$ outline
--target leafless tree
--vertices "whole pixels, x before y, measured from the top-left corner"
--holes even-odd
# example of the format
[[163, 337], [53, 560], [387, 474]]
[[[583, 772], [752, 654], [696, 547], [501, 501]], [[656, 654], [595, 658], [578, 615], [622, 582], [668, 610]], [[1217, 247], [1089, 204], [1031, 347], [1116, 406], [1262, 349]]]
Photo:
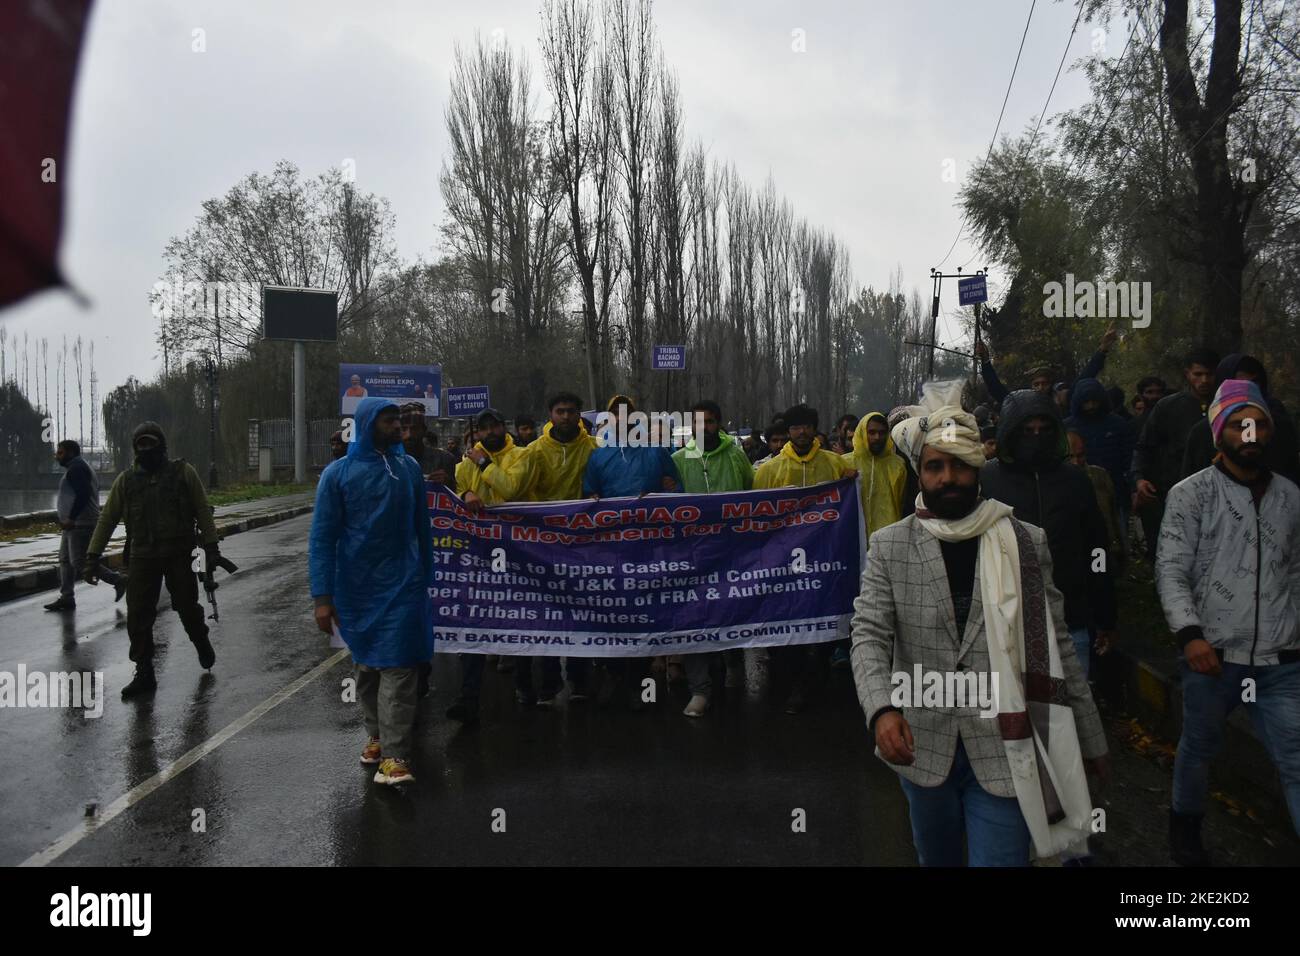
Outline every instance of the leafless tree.
[[610, 48], [618, 122], [614, 143], [621, 183], [621, 223], [628, 274], [623, 299], [631, 389], [637, 396], [645, 396], [647, 356], [647, 315], [652, 207], [650, 195], [655, 127], [655, 71], [658, 55], [650, 0], [624, 0], [610, 6]]
[[567, 210], [567, 247], [580, 286], [589, 387], [596, 391], [591, 400], [608, 392], [607, 380], [609, 307], [621, 269], [612, 234], [617, 185], [613, 165], [613, 142], [617, 132], [613, 68], [608, 56], [605, 12], [588, 0], [547, 0], [543, 8], [542, 52], [545, 75], [553, 103], [550, 150], [554, 170], [562, 186]]
[[358, 191], [337, 168], [305, 181], [292, 163], [281, 161], [270, 175], [252, 173], [224, 196], [206, 201], [196, 224], [185, 235], [171, 239], [164, 250], [167, 268], [149, 299], [161, 321], [159, 337], [166, 375], [183, 364], [185, 353], [209, 355], [221, 362], [248, 351], [261, 338], [260, 286], [274, 285], [336, 290], [339, 294], [339, 331], [370, 319], [376, 304], [371, 291], [377, 277], [396, 263], [392, 237], [393, 216], [387, 201]]
[[91, 419], [90, 428], [90, 448], [96, 448], [97, 432], [96, 422], [99, 416], [99, 409], [97, 379], [94, 362], [94, 341], [93, 338], [90, 342], [89, 367], [90, 404]]
[[73, 354], [76, 373], [78, 410], [79, 414], [79, 430], [77, 439], [80, 443], [85, 441], [84, 402], [83, 349], [83, 338], [78, 335], [74, 347]]
[[[446, 240], [462, 261], [479, 293], [486, 327], [494, 332], [503, 349], [512, 344], [531, 351], [563, 296], [560, 264], [565, 252], [560, 213], [565, 187], [548, 156], [546, 124], [533, 121], [530, 91], [530, 70], [527, 58], [507, 48], [494, 49], [480, 36], [471, 50], [456, 46], [449, 102], [444, 114], [452, 150], [439, 179], [449, 215], [442, 229]], [[539, 404], [545, 375], [534, 363], [522, 371], [528, 381], [527, 400]]]

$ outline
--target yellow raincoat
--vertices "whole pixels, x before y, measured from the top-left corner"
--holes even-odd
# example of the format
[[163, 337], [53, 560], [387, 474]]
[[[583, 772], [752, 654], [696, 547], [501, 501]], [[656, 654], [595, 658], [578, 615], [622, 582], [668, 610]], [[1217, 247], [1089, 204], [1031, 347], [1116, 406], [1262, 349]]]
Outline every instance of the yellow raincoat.
[[532, 472], [529, 466], [527, 450], [515, 444], [511, 435], [506, 433], [504, 447], [496, 453], [489, 452], [480, 442], [474, 447], [487, 454], [492, 461], [482, 470], [467, 457], [460, 462], [456, 469], [457, 492], [462, 496], [471, 491], [489, 506], [508, 502], [537, 500], [531, 495]]
[[592, 452], [598, 446], [596, 441], [580, 424], [578, 436], [565, 444], [552, 437], [552, 423], [547, 422], [541, 435], [527, 447], [528, 465], [532, 477], [530, 488], [533, 501], [558, 501], [582, 499], [582, 481], [583, 471]]
[[787, 442], [777, 456], [759, 466], [755, 474], [753, 485], [754, 489], [767, 489], [793, 486], [802, 487], [839, 479], [847, 467], [838, 455], [822, 450], [819, 439], [814, 439], [812, 447], [807, 455], [801, 457], [796, 454], [792, 443]]
[[881, 412], [870, 412], [860, 420], [853, 434], [853, 451], [840, 456], [846, 467], [857, 469], [860, 481], [862, 509], [868, 537], [874, 532], [900, 520], [902, 500], [906, 478], [906, 465], [896, 452], [894, 444], [887, 430], [884, 450], [878, 455], [873, 455], [868, 448], [867, 425], [873, 417], [884, 423], [887, 419]]

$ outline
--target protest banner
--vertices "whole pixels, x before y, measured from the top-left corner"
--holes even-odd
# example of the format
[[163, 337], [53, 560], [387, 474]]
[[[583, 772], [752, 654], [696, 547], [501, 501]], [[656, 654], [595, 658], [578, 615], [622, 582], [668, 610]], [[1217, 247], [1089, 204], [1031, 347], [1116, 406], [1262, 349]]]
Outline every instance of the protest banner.
[[427, 484], [435, 566], [429, 596], [437, 652], [602, 657], [701, 652], [739, 647], [818, 643], [832, 640], [857, 595], [865, 545], [858, 493], [852, 478], [810, 487], [709, 494], [658, 494], [632, 498], [499, 505], [474, 518], [445, 487]]

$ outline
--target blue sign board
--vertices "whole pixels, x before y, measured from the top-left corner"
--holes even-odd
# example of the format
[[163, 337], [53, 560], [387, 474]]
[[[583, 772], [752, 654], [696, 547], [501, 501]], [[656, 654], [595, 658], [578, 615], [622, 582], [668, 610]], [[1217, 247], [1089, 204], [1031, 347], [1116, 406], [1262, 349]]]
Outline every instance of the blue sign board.
[[490, 404], [488, 386], [477, 386], [448, 388], [446, 397], [447, 409], [447, 415], [451, 417], [466, 417], [476, 415], [488, 408]]
[[361, 399], [367, 397], [390, 398], [399, 405], [419, 400], [424, 405], [426, 416], [438, 417], [440, 413], [441, 365], [419, 366], [351, 364], [340, 364], [339, 388], [342, 415], [353, 415]]
[[959, 302], [961, 306], [973, 305], [987, 301], [986, 277], [982, 275], [967, 277], [958, 280]]
[[685, 370], [686, 366], [685, 345], [654, 345], [653, 350], [652, 368], [658, 370]]

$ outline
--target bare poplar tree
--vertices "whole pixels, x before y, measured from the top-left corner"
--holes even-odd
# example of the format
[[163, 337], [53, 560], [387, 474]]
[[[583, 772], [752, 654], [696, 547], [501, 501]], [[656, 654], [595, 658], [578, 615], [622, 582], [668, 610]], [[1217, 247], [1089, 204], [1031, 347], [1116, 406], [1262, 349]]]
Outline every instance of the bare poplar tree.
[[85, 431], [84, 412], [83, 339], [78, 335], [73, 352], [77, 384], [77, 397], [79, 416], [79, 430], [77, 440], [80, 442], [84, 441]]
[[68, 346], [66, 333], [63, 337], [62, 360], [62, 380], [60, 426], [60, 438], [68, 438], [67, 423], [68, 408], [67, 403], [68, 381]]
[[659, 93], [658, 126], [654, 144], [653, 177], [654, 214], [653, 221], [655, 270], [653, 279], [656, 339], [666, 343], [684, 344], [688, 340], [691, 330], [686, 308], [686, 244], [690, 213], [685, 182], [685, 161], [682, 144], [683, 128], [678, 81], [661, 63], [659, 70]]
[[[565, 247], [559, 216], [564, 184], [552, 172], [546, 149], [547, 129], [532, 118], [530, 69], [526, 57], [507, 48], [494, 49], [479, 36], [472, 51], [456, 46], [449, 101], [445, 115], [451, 147], [450, 161], [444, 165], [439, 184], [449, 212], [442, 231], [450, 246], [459, 254], [479, 295], [489, 329], [493, 329], [503, 349], [517, 336], [526, 353], [536, 344], [563, 292], [558, 274]], [[546, 370], [533, 361], [520, 371], [528, 383], [516, 401], [540, 404]]]
[[96, 448], [97, 432], [96, 423], [99, 416], [97, 377], [94, 362], [94, 342], [93, 338], [90, 342], [89, 369], [90, 401], [91, 420], [90, 427], [90, 448]]
[[614, 75], [607, 55], [604, 11], [598, 12], [589, 0], [547, 0], [543, 10], [542, 60], [548, 86], [554, 103], [551, 124], [550, 157], [564, 192], [568, 218], [567, 245], [582, 295], [584, 340], [586, 344], [589, 386], [598, 393], [590, 398], [594, 402], [608, 390], [604, 372], [608, 361], [608, 311], [620, 268], [611, 250], [616, 181], [613, 172], [613, 142], [617, 123], [613, 84]]
[[644, 396], [647, 370], [646, 317], [652, 208], [648, 189], [653, 160], [655, 68], [658, 58], [650, 0], [624, 0], [611, 6], [610, 38], [615, 97], [618, 111], [618, 135], [613, 138], [622, 186], [621, 221], [628, 273], [624, 297], [627, 352], [632, 390], [638, 397]]

